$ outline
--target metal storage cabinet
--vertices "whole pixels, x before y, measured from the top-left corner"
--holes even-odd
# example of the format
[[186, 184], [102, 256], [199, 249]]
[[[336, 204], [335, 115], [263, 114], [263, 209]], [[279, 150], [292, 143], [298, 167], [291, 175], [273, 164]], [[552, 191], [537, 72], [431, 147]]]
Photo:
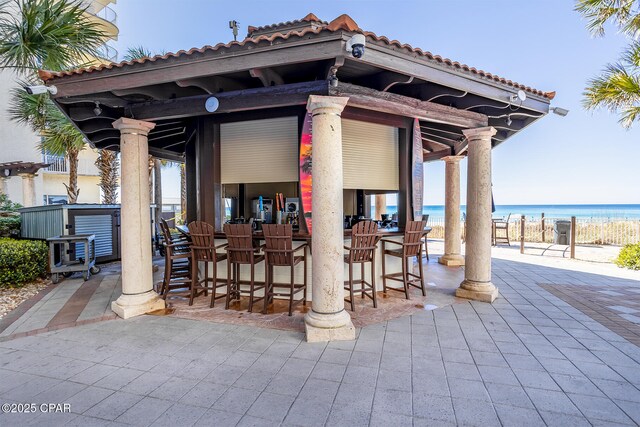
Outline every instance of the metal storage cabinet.
[[37, 239], [45, 239], [57, 236], [80, 234], [95, 234], [95, 253], [97, 262], [104, 262], [120, 259], [120, 205], [80, 204], [71, 205], [52, 205], [24, 208], [20, 209], [22, 222], [21, 233], [22, 238]]

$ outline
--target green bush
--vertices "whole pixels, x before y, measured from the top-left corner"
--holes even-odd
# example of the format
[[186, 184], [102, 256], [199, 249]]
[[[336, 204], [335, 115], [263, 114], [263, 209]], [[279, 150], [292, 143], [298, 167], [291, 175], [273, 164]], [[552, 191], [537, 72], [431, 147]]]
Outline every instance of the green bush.
[[0, 238], [0, 287], [18, 287], [24, 284], [32, 281], [39, 277], [44, 277], [47, 272], [48, 248], [45, 242], [39, 241], [19, 240], [7, 238]]
[[640, 242], [635, 244], [629, 244], [624, 246], [621, 250], [615, 262], [619, 267], [628, 268], [634, 270], [640, 270]]
[[20, 234], [21, 219], [17, 211], [21, 206], [20, 204], [14, 203], [4, 194], [0, 194], [0, 237], [18, 237]]
[[0, 237], [18, 237], [20, 234], [21, 220], [21, 216], [0, 216]]

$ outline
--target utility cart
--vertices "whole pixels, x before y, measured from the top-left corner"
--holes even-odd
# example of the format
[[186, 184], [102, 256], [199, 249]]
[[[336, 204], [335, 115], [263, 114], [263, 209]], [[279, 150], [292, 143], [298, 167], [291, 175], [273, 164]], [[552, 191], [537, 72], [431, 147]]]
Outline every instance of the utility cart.
[[60, 282], [60, 275], [67, 277], [71, 276], [74, 272], [82, 272], [85, 281], [89, 279], [92, 274], [96, 274], [100, 272], [100, 268], [95, 265], [96, 260], [95, 251], [95, 234], [79, 234], [75, 235], [66, 235], [47, 238], [49, 245], [49, 261], [53, 284]]

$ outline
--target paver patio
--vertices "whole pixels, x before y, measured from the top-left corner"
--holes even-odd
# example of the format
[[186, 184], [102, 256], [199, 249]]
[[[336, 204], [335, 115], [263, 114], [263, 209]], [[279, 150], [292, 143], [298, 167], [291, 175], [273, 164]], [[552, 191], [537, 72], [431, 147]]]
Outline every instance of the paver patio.
[[[361, 328], [356, 341], [307, 344], [302, 333], [164, 316], [143, 316], [125, 321], [108, 320], [0, 342], [0, 400], [4, 403], [70, 403], [71, 414], [1, 414], [0, 425], [42, 424], [47, 425], [407, 425], [634, 425], [640, 422], [640, 348], [598, 322], [596, 316], [624, 307], [633, 308], [626, 295], [640, 292], [637, 275], [627, 272], [610, 276], [566, 269], [582, 266], [569, 261], [553, 266], [528, 263], [532, 257], [522, 257], [523, 262], [493, 258], [493, 278], [502, 296], [492, 304], [464, 301]], [[563, 299], [563, 295], [575, 296], [583, 288], [582, 308]], [[628, 330], [636, 334], [640, 326], [625, 318], [625, 310], [618, 311]], [[608, 298], [586, 303], [591, 291]], [[550, 293], [549, 286], [572, 292]]]

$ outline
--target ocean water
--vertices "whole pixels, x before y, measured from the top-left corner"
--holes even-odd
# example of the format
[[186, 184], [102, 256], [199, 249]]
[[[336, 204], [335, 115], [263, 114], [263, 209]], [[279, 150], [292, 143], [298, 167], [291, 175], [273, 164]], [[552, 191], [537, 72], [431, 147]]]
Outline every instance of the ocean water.
[[[511, 213], [511, 220], [524, 214], [527, 219], [539, 219], [543, 212], [546, 218], [569, 218], [573, 215], [580, 219], [621, 219], [640, 220], [640, 204], [586, 204], [584, 205], [495, 205], [496, 210], [493, 214], [493, 218], [506, 217]], [[425, 205], [423, 208], [423, 213], [428, 214], [432, 217], [444, 217], [444, 205]], [[387, 213], [392, 213], [397, 212], [397, 206], [393, 205], [387, 205]], [[464, 214], [466, 206], [462, 205], [461, 210]]]

